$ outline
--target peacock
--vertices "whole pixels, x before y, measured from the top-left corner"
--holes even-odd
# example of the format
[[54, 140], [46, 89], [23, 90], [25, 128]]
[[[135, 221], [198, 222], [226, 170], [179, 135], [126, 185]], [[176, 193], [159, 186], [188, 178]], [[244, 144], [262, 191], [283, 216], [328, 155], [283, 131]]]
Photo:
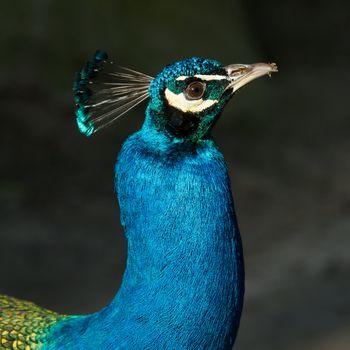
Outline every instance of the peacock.
[[211, 136], [211, 131], [226, 105], [236, 91], [254, 79], [277, 72], [276, 63], [234, 64], [225, 66], [213, 59], [193, 57], [168, 65], [155, 77], [113, 64], [105, 52], [97, 51], [92, 60], [85, 65], [77, 77], [73, 87], [78, 129], [85, 135], [89, 136], [112, 123], [144, 100], [149, 99], [142, 128], [125, 141], [119, 154], [115, 168], [115, 186], [120, 208], [120, 218], [128, 244], [128, 256], [121, 286], [111, 303], [98, 312], [86, 315], [62, 315], [39, 307], [32, 303], [0, 295], [0, 349], [43, 350], [119, 350], [123, 349], [230, 350], [234, 344], [241, 316], [244, 293], [244, 269], [242, 244], [236, 217], [228, 172], [224, 158]]

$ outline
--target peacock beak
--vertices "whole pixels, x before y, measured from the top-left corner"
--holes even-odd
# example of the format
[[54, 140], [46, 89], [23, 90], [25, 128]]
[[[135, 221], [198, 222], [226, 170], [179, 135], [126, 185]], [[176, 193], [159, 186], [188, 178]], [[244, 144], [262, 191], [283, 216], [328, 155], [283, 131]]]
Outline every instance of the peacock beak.
[[245, 85], [254, 80], [261, 77], [266, 75], [271, 76], [272, 73], [278, 72], [277, 65], [274, 63], [256, 63], [254, 64], [232, 64], [225, 67], [228, 75], [231, 79], [231, 83], [228, 85], [227, 89], [231, 89], [235, 92]]

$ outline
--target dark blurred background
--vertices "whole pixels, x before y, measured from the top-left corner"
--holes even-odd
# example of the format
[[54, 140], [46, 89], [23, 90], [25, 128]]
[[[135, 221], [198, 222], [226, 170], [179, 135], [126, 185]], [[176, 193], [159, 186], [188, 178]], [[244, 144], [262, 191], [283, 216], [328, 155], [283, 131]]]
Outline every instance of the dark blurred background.
[[2, 1], [0, 5], [0, 165], [0, 248], [1, 293], [31, 300], [45, 307], [65, 313], [86, 313], [95, 311], [109, 302], [117, 290], [124, 269], [126, 246], [119, 222], [119, 215], [113, 188], [113, 170], [115, 158], [123, 140], [142, 125], [144, 105], [134, 110], [111, 127], [88, 139], [78, 133], [74, 118], [71, 88], [75, 74], [97, 48], [105, 49], [123, 65], [153, 75], [166, 64], [193, 55], [215, 58], [225, 63], [278, 62], [280, 72], [271, 79], [260, 79], [239, 93], [228, 106], [215, 130], [215, 137], [228, 161], [246, 256], [247, 292], [241, 327], [235, 349], [246, 350], [317, 350], [344, 350], [350, 348], [350, 114], [349, 109], [350, 61], [350, 3], [345, 1], [245, 0], [223, 1], [167, 1], [28, 0], [19, 2]]

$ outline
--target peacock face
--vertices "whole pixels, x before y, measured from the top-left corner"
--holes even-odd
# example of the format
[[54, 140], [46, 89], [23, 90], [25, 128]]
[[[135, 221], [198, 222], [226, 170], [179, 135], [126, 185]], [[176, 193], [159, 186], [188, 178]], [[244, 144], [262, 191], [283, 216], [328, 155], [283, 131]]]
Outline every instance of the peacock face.
[[241, 65], [243, 64], [225, 66], [214, 60], [195, 57], [168, 65], [151, 83], [149, 91], [150, 100], [149, 105], [149, 111], [156, 126], [171, 136], [180, 139], [189, 139], [193, 141], [198, 141], [208, 136], [224, 107], [236, 91], [250, 81], [260, 76], [276, 71], [276, 66], [271, 64]]
[[192, 58], [177, 62], [164, 68], [162, 72], [152, 81], [149, 92], [152, 103], [158, 108], [158, 103], [167, 105], [177, 109], [182, 112], [195, 114], [200, 113], [209, 108], [214, 106], [219, 100], [229, 83], [227, 74], [223, 66], [217, 61], [194, 57]]

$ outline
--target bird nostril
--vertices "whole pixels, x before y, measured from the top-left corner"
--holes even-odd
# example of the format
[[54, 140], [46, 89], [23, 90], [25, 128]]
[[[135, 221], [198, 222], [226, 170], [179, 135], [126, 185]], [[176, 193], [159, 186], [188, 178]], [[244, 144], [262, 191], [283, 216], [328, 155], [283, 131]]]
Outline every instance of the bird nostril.
[[241, 64], [234, 64], [226, 67], [227, 71], [227, 72], [230, 77], [234, 77], [239, 76], [249, 71], [249, 66]]
[[231, 73], [235, 74], [238, 73], [236, 74], [241, 74], [247, 71], [248, 70], [247, 67], [240, 67], [236, 69]]
[[261, 72], [266, 72], [263, 74], [271, 75], [271, 73], [279, 72], [276, 63], [256, 63], [254, 64], [233, 64], [226, 67], [227, 74], [232, 78], [235, 79], [239, 78], [247, 74], [255, 71], [256, 72], [260, 71]]

